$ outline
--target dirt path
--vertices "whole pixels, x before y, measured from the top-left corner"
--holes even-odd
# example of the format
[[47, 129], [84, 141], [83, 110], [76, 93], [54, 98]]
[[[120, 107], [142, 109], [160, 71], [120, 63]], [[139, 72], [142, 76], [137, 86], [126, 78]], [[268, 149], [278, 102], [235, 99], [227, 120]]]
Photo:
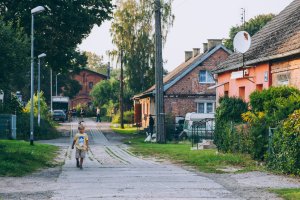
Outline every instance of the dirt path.
[[161, 199], [163, 200], [176, 199], [279, 199], [273, 194], [267, 193], [267, 188], [300, 187], [299, 180], [257, 172], [238, 174], [214, 174], [200, 173], [190, 169], [185, 169], [181, 167], [166, 163], [158, 163], [151, 160], [144, 160], [133, 155], [128, 151], [127, 146], [121, 143], [122, 136], [116, 134], [110, 133], [109, 124], [102, 123], [98, 124], [90, 120], [86, 120], [87, 131], [90, 139], [90, 151], [84, 165], [84, 169], [80, 170], [75, 167], [74, 151], [70, 147], [71, 139], [76, 130], [77, 124], [73, 123], [64, 125], [71, 127], [71, 134], [57, 140], [48, 141], [44, 141], [61, 147], [61, 158], [65, 160], [65, 164], [61, 167], [44, 170], [33, 175], [20, 178], [0, 178], [0, 198], [7, 199], [103, 199], [108, 200], [112, 199], [116, 200], [131, 199]]

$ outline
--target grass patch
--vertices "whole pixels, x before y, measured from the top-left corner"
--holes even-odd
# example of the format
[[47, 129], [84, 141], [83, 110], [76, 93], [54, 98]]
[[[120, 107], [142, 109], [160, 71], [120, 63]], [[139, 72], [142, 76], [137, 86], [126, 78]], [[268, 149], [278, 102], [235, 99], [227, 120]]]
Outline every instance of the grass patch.
[[56, 156], [58, 151], [58, 147], [50, 145], [45, 144], [41, 144], [35, 143], [32, 147], [28, 142], [22, 141], [4, 140], [0, 140], [0, 164], [1, 162], [0, 169], [0, 176], [22, 176], [33, 172], [41, 168], [54, 166], [53, 161]]
[[271, 189], [270, 191], [275, 193], [279, 195], [281, 197], [286, 200], [299, 200], [300, 198], [300, 188], [292, 188], [288, 189]]
[[136, 127], [133, 127], [125, 126], [123, 130], [121, 127], [113, 127], [112, 125], [111, 129], [115, 132], [121, 134], [129, 135], [136, 134], [138, 131]]
[[237, 167], [242, 168], [242, 172], [257, 170], [258, 168], [255, 162], [250, 157], [243, 154], [219, 153], [214, 149], [202, 150], [190, 150], [191, 146], [190, 143], [174, 144], [168, 143], [170, 144], [143, 143], [144, 137], [139, 136], [139, 137], [125, 141], [132, 146], [131, 151], [136, 154], [146, 156], [155, 156], [155, 157], [168, 159], [172, 161], [177, 162], [191, 166], [195, 167], [203, 172], [216, 173], [223, 173], [222, 168], [231, 167]]

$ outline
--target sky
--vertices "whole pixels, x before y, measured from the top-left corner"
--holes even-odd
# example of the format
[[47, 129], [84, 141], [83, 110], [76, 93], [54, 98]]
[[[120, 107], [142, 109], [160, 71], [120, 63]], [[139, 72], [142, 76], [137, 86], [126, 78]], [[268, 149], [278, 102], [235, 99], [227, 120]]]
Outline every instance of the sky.
[[[169, 32], [166, 43], [163, 50], [163, 58], [166, 62], [163, 67], [169, 71], [171, 71], [184, 61], [184, 51], [190, 51], [194, 48], [202, 48], [202, 43], [206, 42], [209, 39], [219, 39], [228, 38], [230, 27], [237, 25], [241, 25], [241, 8], [245, 8], [246, 12], [246, 22], [251, 18], [260, 14], [267, 14], [272, 13], [277, 14], [294, 0], [174, 0], [172, 7], [175, 18], [174, 23]], [[114, 49], [109, 31], [111, 23], [110, 21], [106, 21], [99, 27], [95, 25], [90, 34], [78, 47], [80, 51], [89, 51], [104, 56], [104, 62], [108, 62], [108, 58], [106, 55], [106, 51]]]

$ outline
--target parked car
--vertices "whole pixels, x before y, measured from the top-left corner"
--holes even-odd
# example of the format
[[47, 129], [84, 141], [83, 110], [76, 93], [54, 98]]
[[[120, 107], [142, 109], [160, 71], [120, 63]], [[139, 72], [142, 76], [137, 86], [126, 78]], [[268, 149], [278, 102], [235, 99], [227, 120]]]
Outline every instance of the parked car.
[[66, 121], [67, 117], [64, 111], [62, 110], [53, 110], [52, 117], [53, 120], [56, 121], [60, 121], [64, 122]]
[[200, 135], [200, 134], [205, 136], [206, 135], [212, 135], [213, 133], [215, 124], [214, 119], [214, 113], [187, 113], [185, 117], [185, 119], [182, 133], [179, 135], [182, 137], [192, 137], [192, 126], [194, 122], [199, 122], [199, 123], [195, 129], [194, 132], [195, 130], [194, 134]]

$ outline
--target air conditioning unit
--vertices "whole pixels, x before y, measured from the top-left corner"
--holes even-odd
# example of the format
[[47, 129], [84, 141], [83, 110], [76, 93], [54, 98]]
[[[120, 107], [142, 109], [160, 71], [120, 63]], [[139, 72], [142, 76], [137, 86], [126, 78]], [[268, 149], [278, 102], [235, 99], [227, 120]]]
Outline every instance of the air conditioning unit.
[[244, 76], [249, 76], [249, 71], [250, 70], [246, 69], [244, 71]]

